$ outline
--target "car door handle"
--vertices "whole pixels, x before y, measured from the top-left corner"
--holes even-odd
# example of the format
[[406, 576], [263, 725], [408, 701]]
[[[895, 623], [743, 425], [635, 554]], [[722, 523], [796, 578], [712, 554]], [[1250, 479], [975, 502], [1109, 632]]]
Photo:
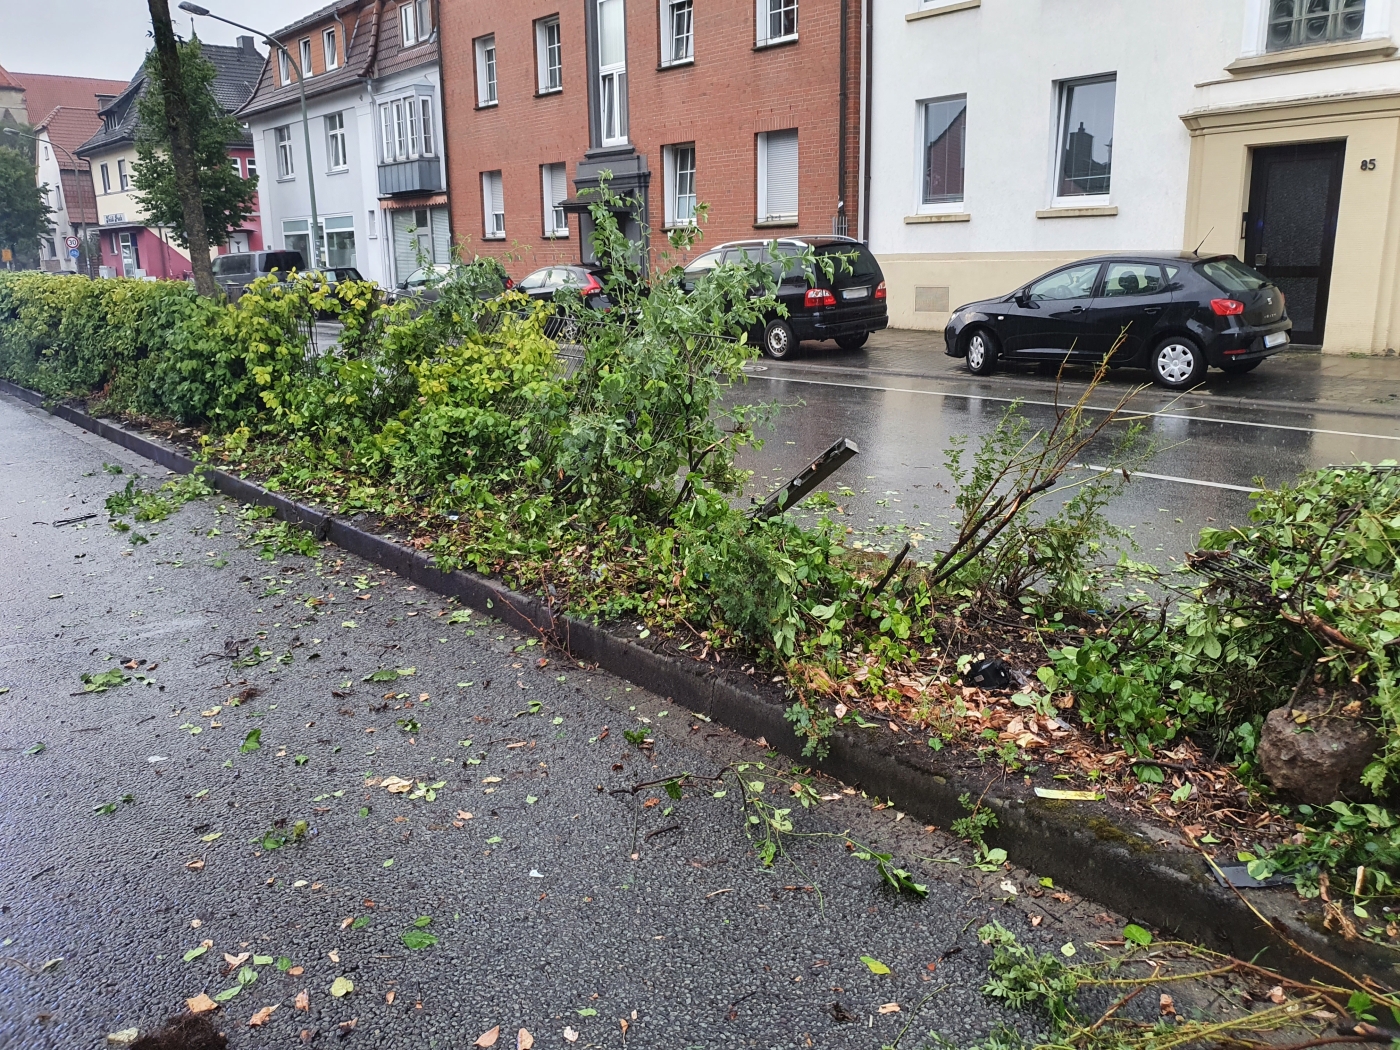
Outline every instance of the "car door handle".
[[1080, 306], [1076, 306], [1071, 309], [1070, 313], [1080, 313], [1084, 311], [1084, 307]]
[[1143, 312], [1147, 314], [1156, 314], [1160, 312], [1162, 308], [1159, 306], [1143, 307]]

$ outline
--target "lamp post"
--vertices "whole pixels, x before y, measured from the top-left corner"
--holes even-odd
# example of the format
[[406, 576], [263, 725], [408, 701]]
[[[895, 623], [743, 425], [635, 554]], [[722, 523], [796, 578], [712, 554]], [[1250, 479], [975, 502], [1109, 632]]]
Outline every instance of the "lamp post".
[[320, 269], [319, 225], [314, 184], [314, 167], [312, 157], [304, 71], [288, 49], [274, 37], [248, 26], [214, 14], [207, 8], [185, 0], [178, 5], [179, 9], [191, 14], [210, 18], [252, 33], [263, 38], [264, 43], [282, 53], [296, 72], [300, 95], [301, 114], [307, 167], [307, 175], [311, 213], [310, 249], [312, 269]]
[[[79, 234], [82, 241], [84, 252], [87, 256], [88, 268], [88, 276], [91, 277], [91, 250], [86, 235], [86, 222], [80, 216], [79, 223]], [[49, 143], [67, 155], [74, 166], [75, 171], [81, 172], [81, 168], [77, 159], [70, 151], [50, 138]], [[37, 136], [20, 132], [17, 128], [5, 127], [2, 133], [10, 136], [26, 138], [38, 143]], [[60, 187], [61, 185], [61, 168], [60, 170]]]

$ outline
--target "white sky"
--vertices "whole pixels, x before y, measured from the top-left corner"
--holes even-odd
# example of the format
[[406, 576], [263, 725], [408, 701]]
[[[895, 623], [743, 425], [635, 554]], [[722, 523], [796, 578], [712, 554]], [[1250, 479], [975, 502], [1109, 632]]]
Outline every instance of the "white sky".
[[[150, 20], [146, 0], [0, 0], [0, 66], [12, 71], [93, 77], [126, 81], [136, 72], [149, 45]], [[265, 32], [272, 32], [327, 4], [330, 0], [204, 0], [201, 6]], [[201, 40], [232, 45], [241, 31], [204, 17], [194, 21]], [[188, 37], [191, 17], [178, 9], [178, 0], [168, 0], [177, 35]]]

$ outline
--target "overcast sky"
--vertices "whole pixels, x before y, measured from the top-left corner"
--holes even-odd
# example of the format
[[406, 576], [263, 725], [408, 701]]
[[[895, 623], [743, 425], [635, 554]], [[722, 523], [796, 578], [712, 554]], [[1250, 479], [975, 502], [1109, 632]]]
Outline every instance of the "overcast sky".
[[[136, 72], [149, 45], [150, 20], [147, 0], [0, 0], [0, 66], [12, 71], [93, 77], [126, 81]], [[265, 32], [273, 32], [325, 4], [330, 0], [204, 0], [202, 6]], [[204, 17], [194, 19], [200, 38], [211, 43], [232, 44], [241, 31]], [[177, 35], [188, 37], [191, 17], [177, 9], [178, 0], [169, 0]]]

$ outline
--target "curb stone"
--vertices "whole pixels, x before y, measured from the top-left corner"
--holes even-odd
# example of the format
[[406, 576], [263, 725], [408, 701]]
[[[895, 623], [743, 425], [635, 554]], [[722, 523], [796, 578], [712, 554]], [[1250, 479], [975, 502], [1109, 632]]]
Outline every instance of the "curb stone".
[[[1300, 979], [1328, 976], [1327, 971], [1287, 948], [1232, 892], [1216, 883], [1197, 854], [1175, 846], [1174, 836], [1103, 808], [1019, 796], [1006, 784], [1000, 793], [939, 763], [938, 756], [917, 746], [883, 743], [871, 732], [841, 730], [831, 738], [828, 758], [812, 764], [835, 778], [889, 801], [915, 818], [945, 827], [965, 813], [957, 799], [966, 792], [994, 808], [1000, 825], [986, 836], [990, 844], [1005, 849], [1017, 865], [1050, 876], [1059, 885], [1172, 936], [1265, 965]], [[466, 571], [441, 572], [429, 557], [402, 544], [393, 536], [372, 533], [349, 519], [327, 514], [221, 470], [205, 467], [203, 474], [214, 489], [238, 501], [272, 507], [277, 517], [414, 582], [524, 631], [544, 636], [574, 656], [682, 705], [749, 738], [763, 737], [771, 747], [800, 762], [802, 744], [784, 717], [785, 703], [711, 667], [704, 670], [588, 623], [555, 613], [548, 602], [511, 591], [499, 583]], [[1366, 940], [1346, 941], [1323, 930], [1317, 908], [1304, 909], [1291, 889], [1248, 891], [1250, 902], [1304, 948], [1351, 973], [1370, 976], [1389, 986], [1400, 972], [1400, 955]], [[69, 405], [49, 402], [35, 392], [0, 379], [1, 391], [181, 474], [197, 467], [189, 456], [158, 439], [89, 415]]]

